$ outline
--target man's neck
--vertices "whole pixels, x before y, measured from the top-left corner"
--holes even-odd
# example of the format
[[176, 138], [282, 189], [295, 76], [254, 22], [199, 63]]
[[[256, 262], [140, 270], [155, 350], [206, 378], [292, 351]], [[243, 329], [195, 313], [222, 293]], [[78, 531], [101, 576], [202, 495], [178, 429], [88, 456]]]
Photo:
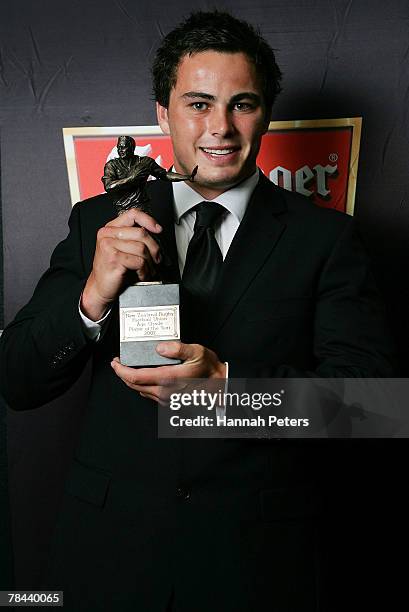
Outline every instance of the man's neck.
[[[228, 210], [241, 222], [250, 199], [259, 179], [259, 171], [257, 168], [253, 175], [243, 180], [216, 196], [217, 202], [224, 206]], [[198, 191], [193, 189], [191, 183], [185, 182], [176, 182], [172, 184], [174, 203], [175, 219], [178, 224], [182, 216], [200, 202], [204, 196]]]
[[195, 191], [200, 195], [207, 201], [214, 200], [222, 194], [238, 186], [252, 176], [253, 176], [257, 169], [256, 166], [248, 175], [231, 184], [227, 184], [218, 188], [212, 187], [206, 187], [205, 185], [201, 185], [193, 181], [188, 183], [189, 187]]

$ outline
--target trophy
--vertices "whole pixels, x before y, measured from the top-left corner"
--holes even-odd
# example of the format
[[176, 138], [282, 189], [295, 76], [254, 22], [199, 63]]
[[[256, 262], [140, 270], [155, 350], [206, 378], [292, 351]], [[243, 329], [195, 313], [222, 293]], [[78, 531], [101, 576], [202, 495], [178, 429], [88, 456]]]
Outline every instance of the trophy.
[[[127, 287], [119, 297], [120, 339], [120, 360], [122, 364], [130, 366], [154, 366], [180, 363], [180, 360], [168, 358], [160, 355], [155, 351], [157, 343], [164, 340], [180, 340], [180, 323], [179, 308], [180, 300], [178, 284], [154, 281], [152, 282], [138, 282]], [[197, 165], [189, 176], [169, 171], [157, 164], [151, 157], [135, 155], [135, 140], [129, 136], [119, 136], [117, 143], [118, 158], [111, 159], [105, 165], [102, 181], [106, 191], [114, 194], [114, 203], [118, 216], [131, 208], [138, 208], [151, 215], [149, 200], [146, 188], [147, 181], [150, 175], [161, 180], [177, 181], [194, 180], [197, 170]], [[160, 239], [155, 235], [155, 239], [160, 246]]]

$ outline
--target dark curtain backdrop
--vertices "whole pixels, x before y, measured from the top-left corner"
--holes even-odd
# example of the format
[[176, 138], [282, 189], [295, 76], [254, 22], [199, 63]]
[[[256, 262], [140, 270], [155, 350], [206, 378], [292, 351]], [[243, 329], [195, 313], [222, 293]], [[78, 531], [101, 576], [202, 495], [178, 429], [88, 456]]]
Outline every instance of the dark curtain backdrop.
[[[0, 331], [4, 325], [4, 293], [3, 280], [4, 276], [3, 271], [3, 239], [2, 216], [2, 201], [1, 178], [2, 173], [1, 170], [1, 144], [0, 147]], [[1, 131], [0, 133], [0, 144], [1, 142]]]
[[[193, 9], [225, 9], [260, 26], [264, 35], [277, 51], [277, 59], [284, 73], [284, 89], [274, 109], [274, 120], [363, 116], [363, 127], [355, 210], [367, 246], [374, 258], [377, 277], [385, 299], [399, 349], [401, 373], [407, 376], [409, 334], [408, 313], [409, 147], [409, 3], [405, 0], [243, 0], [193, 3], [183, 0], [149, 3], [136, 0], [2, 1], [0, 26], [1, 166], [4, 272], [4, 316], [6, 324], [30, 296], [55, 244], [66, 235], [70, 201], [62, 135], [62, 127], [156, 124], [148, 66], [163, 35]], [[340, 448], [340, 480], [334, 477], [333, 522], [328, 531], [334, 551], [334, 574], [344, 593], [358, 580], [363, 594], [369, 583], [373, 592], [399, 547], [392, 541], [402, 512], [401, 483], [405, 476], [406, 440], [333, 441]], [[82, 410], [80, 400], [87, 383], [86, 375], [66, 397], [33, 413], [9, 413], [9, 445], [10, 483], [17, 584], [24, 587], [38, 583], [58, 502], [61, 484], [75, 441]]]
[[13, 583], [13, 564], [11, 538], [10, 509], [8, 495], [8, 466], [6, 450], [6, 407], [0, 395], [0, 590], [5, 590], [11, 587]]

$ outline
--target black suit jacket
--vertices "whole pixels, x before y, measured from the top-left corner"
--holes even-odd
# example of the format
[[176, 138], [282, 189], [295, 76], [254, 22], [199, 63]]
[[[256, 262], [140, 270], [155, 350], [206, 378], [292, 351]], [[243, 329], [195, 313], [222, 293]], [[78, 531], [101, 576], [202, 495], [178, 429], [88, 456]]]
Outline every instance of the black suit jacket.
[[[113, 312], [105, 334], [97, 344], [86, 338], [78, 312], [79, 297], [92, 267], [97, 230], [115, 216], [112, 199], [107, 193], [76, 205], [71, 213], [69, 236], [54, 249], [49, 270], [42, 276], [32, 298], [5, 331], [1, 343], [1, 390], [12, 408], [22, 410], [36, 407], [63, 393], [79, 375], [92, 355], [93, 371], [86, 416], [70, 474], [56, 532], [47, 585], [65, 589], [67, 609], [163, 610], [172, 588], [181, 610], [245, 610], [262, 605], [264, 610], [317, 610], [319, 539], [316, 534], [317, 518], [321, 512], [320, 493], [328, 457], [322, 445], [309, 440], [157, 440], [156, 406], [129, 389], [112, 371], [109, 361], [118, 354], [117, 312]], [[181, 339], [203, 343], [229, 363], [231, 377], [284, 377], [289, 376], [374, 377], [391, 375], [391, 348], [381, 305], [371, 276], [369, 263], [350, 217], [312, 205], [306, 198], [277, 188], [262, 175], [223, 265], [222, 278], [210, 308], [203, 312], [196, 330]], [[164, 228], [161, 240], [172, 263], [162, 271], [169, 280], [179, 280], [170, 184], [155, 180], [149, 185], [153, 215]]]

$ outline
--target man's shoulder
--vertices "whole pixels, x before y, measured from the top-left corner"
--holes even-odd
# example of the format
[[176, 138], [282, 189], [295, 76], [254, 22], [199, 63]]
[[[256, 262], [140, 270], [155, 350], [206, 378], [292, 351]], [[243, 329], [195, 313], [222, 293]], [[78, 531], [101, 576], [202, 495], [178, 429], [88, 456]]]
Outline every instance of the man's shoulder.
[[338, 210], [317, 205], [308, 197], [296, 192], [293, 192], [272, 184], [273, 190], [276, 196], [281, 198], [284, 202], [286, 207], [286, 219], [287, 223], [293, 223], [302, 224], [305, 232], [312, 231], [313, 233], [329, 231], [339, 232], [352, 221], [352, 217]]

